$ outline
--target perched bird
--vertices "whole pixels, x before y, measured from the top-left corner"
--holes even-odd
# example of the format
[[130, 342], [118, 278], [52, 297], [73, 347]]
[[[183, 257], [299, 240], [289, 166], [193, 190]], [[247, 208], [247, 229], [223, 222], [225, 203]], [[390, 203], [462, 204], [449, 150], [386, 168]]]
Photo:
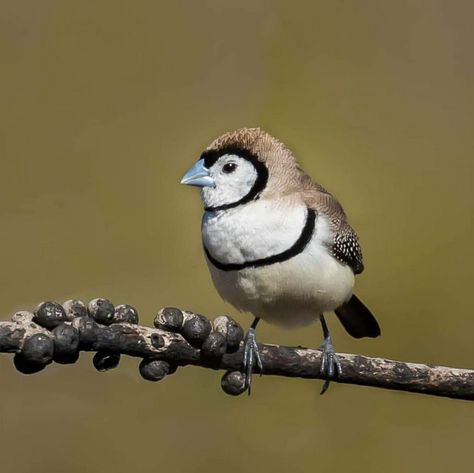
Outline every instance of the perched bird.
[[324, 338], [322, 346], [322, 372], [327, 378], [322, 391], [327, 390], [330, 378], [334, 379], [341, 370], [324, 316], [326, 312], [334, 311], [348, 333], [354, 337], [377, 337], [380, 333], [379, 325], [373, 315], [353, 293], [355, 275], [361, 273], [364, 267], [357, 235], [348, 223], [344, 210], [334, 196], [314, 181], [301, 169], [290, 150], [281, 142], [259, 128], [245, 128], [224, 134], [212, 142], [182, 179], [180, 183], [200, 187], [205, 210], [202, 221], [202, 239], [208, 266], [215, 286], [220, 295], [238, 310], [252, 313], [255, 318], [245, 339], [243, 364], [246, 386], [250, 392], [252, 371], [255, 365], [262, 371], [262, 364], [255, 335], [255, 329], [260, 319], [288, 328], [302, 326], [320, 320]]

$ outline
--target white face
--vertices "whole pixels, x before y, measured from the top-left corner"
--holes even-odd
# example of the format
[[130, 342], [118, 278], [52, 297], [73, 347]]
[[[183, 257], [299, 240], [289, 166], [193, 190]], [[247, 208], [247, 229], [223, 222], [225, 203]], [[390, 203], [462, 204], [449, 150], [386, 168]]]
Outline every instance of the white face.
[[201, 191], [204, 204], [206, 208], [210, 208], [225, 205], [232, 204], [239, 201], [247, 195], [255, 184], [258, 176], [257, 171], [252, 163], [248, 160], [233, 154], [225, 154], [218, 159], [209, 169], [210, 177], [215, 181], [215, 187], [203, 187]]

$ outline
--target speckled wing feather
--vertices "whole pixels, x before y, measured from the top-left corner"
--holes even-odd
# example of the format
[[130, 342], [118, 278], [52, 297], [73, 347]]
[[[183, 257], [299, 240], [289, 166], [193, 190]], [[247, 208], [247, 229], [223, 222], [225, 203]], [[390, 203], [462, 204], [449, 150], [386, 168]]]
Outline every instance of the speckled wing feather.
[[350, 225], [348, 224], [346, 215], [342, 207], [335, 197], [328, 192], [320, 185], [312, 181], [310, 177], [302, 171], [301, 179], [304, 192], [304, 198], [306, 205], [320, 213], [322, 213], [328, 217], [333, 228], [334, 236], [332, 241], [328, 243], [329, 249], [335, 258], [344, 264], [349, 265], [355, 274], [360, 274], [364, 268], [362, 254], [357, 235]]
[[336, 234], [334, 240], [332, 251], [335, 257], [341, 262], [349, 265], [355, 274], [360, 274], [364, 268], [361, 249], [358, 240], [357, 236], [351, 227], [348, 225], [346, 231]]

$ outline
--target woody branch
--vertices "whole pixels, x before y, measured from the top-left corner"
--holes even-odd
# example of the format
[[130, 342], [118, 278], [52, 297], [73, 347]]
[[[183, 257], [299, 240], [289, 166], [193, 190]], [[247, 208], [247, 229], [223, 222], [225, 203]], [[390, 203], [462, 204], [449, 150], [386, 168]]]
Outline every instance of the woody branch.
[[[81, 351], [96, 352], [93, 361], [95, 367], [101, 371], [117, 367], [121, 354], [142, 358], [139, 369], [142, 376], [149, 381], [157, 381], [174, 372], [180, 366], [191, 365], [225, 371], [221, 384], [225, 392], [234, 395], [241, 394], [246, 388], [241, 372], [243, 330], [231, 317], [221, 316], [211, 322], [202, 315], [174, 308], [163, 308], [155, 318], [154, 328], [139, 325], [137, 311], [129, 305], [114, 306], [107, 299], [95, 299], [86, 305], [79, 301], [67, 301], [62, 305], [50, 302], [42, 303], [35, 312], [22, 311], [15, 314], [10, 321], [0, 322], [0, 352], [14, 353], [14, 365], [21, 373], [30, 374], [40, 371], [53, 361], [62, 364], [75, 363]], [[334, 382], [353, 384], [468, 400], [474, 400], [474, 370], [462, 369], [405, 362], [341, 353], [339, 357], [343, 370]], [[321, 351], [313, 349], [260, 344], [264, 375], [327, 379], [321, 373]]]

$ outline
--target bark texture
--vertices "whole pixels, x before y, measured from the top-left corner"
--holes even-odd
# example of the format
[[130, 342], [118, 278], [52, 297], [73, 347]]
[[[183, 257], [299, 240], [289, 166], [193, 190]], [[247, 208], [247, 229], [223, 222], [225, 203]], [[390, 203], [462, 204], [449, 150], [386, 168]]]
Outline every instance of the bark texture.
[[[142, 376], [149, 381], [157, 381], [174, 372], [179, 366], [194, 365], [206, 368], [226, 370], [222, 380], [222, 387], [227, 394], [238, 395], [246, 390], [241, 372], [243, 329], [231, 317], [221, 316], [211, 322], [204, 316], [175, 308], [163, 308], [155, 318], [154, 328], [138, 325], [138, 312], [133, 307], [126, 305], [115, 306], [107, 299], [95, 299], [86, 305], [79, 301], [67, 301], [63, 304], [48, 302], [42, 303], [35, 312], [18, 312], [8, 321], [0, 322], [0, 352], [13, 353], [15, 367], [23, 373], [30, 374], [40, 371], [53, 361], [62, 364], [75, 363], [81, 351], [95, 351], [94, 366], [101, 371], [117, 367], [121, 354], [142, 358], [139, 369]], [[468, 400], [474, 400], [474, 370], [462, 369], [405, 362], [341, 353], [339, 357], [343, 371], [334, 382], [368, 386]], [[263, 363], [263, 375], [326, 379], [321, 373], [321, 351], [313, 349], [263, 344], [259, 345]]]

